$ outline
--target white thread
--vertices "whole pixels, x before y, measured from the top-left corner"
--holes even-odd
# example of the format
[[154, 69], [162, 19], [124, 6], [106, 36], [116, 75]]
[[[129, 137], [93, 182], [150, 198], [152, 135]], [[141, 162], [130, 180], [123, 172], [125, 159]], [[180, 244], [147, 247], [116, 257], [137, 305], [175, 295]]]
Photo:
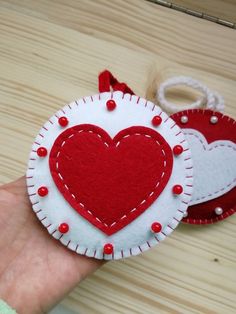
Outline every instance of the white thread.
[[[187, 76], [177, 76], [169, 79], [165, 81], [160, 85], [156, 95], [158, 103], [162, 108], [170, 113], [174, 113], [180, 111], [188, 109], [196, 109], [205, 107], [207, 109], [215, 110], [220, 112], [224, 112], [224, 100], [222, 96], [217, 92], [211, 90], [205, 85], [199, 81]], [[191, 87], [196, 90], [200, 91], [204, 95], [191, 104], [183, 106], [178, 106], [168, 101], [165, 96], [166, 89], [175, 86], [179, 85], [183, 85]]]
[[[97, 217], [89, 210], [86, 207], [83, 203], [79, 202], [80, 206], [81, 206], [91, 215], [98, 221], [108, 227], [108, 225], [107, 224], [103, 222]], [[63, 182], [63, 184], [68, 191], [70, 192], [69, 187], [64, 183], [64, 179], [60, 172], [59, 171], [59, 166], [57, 161], [56, 163], [56, 167], [58, 171], [58, 175]], [[147, 198], [147, 199], [143, 200], [139, 205], [131, 210], [130, 211], [129, 213], [136, 211], [138, 208], [140, 206], [146, 202], [149, 197], [150, 198], [154, 193], [154, 191], [152, 191]], [[90, 130], [85, 131], [83, 130], [79, 130], [81, 131], [77, 131], [77, 133], [86, 132], [90, 133], [95, 134], [101, 139], [102, 139], [102, 136], [100, 134], [94, 133], [94, 132]], [[126, 138], [132, 135], [141, 136], [139, 135], [144, 135], [146, 134], [138, 133], [133, 133], [135, 134], [130, 134], [123, 137], [124, 138]], [[61, 148], [65, 145], [66, 141], [67, 140], [64, 140], [61, 145], [60, 148]], [[156, 183], [155, 189], [157, 189], [160, 183], [160, 181]], [[164, 156], [165, 159], [166, 156], [165, 152], [162, 148], [161, 150]], [[161, 180], [165, 175], [165, 171], [163, 171], [161, 176]], [[127, 215], [123, 215], [119, 220], [121, 220], [127, 217]], [[116, 224], [118, 221], [114, 222], [109, 226], [110, 227]], [[160, 147], [161, 145], [156, 139], [155, 141]], [[104, 141], [103, 141], [106, 146], [110, 146]], [[120, 144], [120, 140], [116, 145], [116, 147]], [[164, 168], [166, 165], [166, 161], [164, 160]], [[74, 199], [76, 200], [76, 197], [71, 193]], [[58, 153], [56, 157], [60, 156], [58, 155]], [[72, 134], [75, 135], [75, 134], [76, 133]]]

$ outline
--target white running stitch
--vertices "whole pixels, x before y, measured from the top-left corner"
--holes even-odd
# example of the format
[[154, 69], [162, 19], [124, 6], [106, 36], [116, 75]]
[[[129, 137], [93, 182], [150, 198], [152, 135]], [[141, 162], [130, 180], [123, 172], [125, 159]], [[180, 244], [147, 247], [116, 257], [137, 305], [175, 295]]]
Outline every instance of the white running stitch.
[[[86, 209], [85, 205], [79, 201], [79, 205], [83, 207], [86, 211], [98, 221], [108, 227], [114, 226], [119, 221], [127, 217], [127, 215], [123, 215], [119, 220], [114, 222], [110, 225], [108, 225], [100, 220], [100, 219], [93, 214], [90, 210]], [[142, 202], [136, 207], [131, 210], [128, 214], [137, 210], [139, 206], [143, 205], [155, 192], [153, 190], [148, 196], [146, 199], [142, 200]], [[86, 132], [91, 133], [96, 135], [101, 139], [103, 139], [101, 135], [96, 133], [91, 130], [82, 130], [75, 132], [78, 133]], [[138, 136], [143, 135], [147, 137], [152, 138], [152, 136], [143, 134], [141, 133], [136, 133], [132, 134], [126, 135], [122, 138], [126, 138], [132, 135], [133, 136], [134, 135]], [[57, 172], [61, 180], [64, 181], [64, 179], [60, 172]], [[166, 157], [165, 150], [161, 149], [163, 156]], [[61, 145], [60, 148], [64, 146], [66, 142], [66, 140], [64, 140]], [[161, 180], [164, 176], [166, 171], [163, 171], [161, 176]], [[58, 162], [56, 162], [56, 167], [58, 171], [59, 171], [59, 167]], [[155, 187], [155, 189], [159, 186], [160, 182], [161, 181], [158, 181]], [[67, 190], [70, 191], [68, 186], [63, 182], [64, 185]], [[107, 142], [103, 140], [104, 143], [108, 148], [109, 146]], [[162, 145], [156, 140], [154, 141], [160, 146]], [[75, 195], [71, 193], [72, 197], [76, 200], [76, 199]], [[118, 147], [121, 141], [117, 142], [116, 147]], [[74, 133], [75, 134], [71, 134], [68, 138], [70, 138], [76, 134]], [[166, 166], [166, 162], [164, 159], [164, 169]], [[57, 154], [56, 159], [60, 154], [60, 150]]]

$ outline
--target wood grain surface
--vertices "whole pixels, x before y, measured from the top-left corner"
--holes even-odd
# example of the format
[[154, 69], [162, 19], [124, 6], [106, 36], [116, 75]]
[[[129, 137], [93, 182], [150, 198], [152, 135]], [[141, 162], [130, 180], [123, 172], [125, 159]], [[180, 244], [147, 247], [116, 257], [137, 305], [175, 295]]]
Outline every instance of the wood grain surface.
[[[17, 178], [25, 172], [29, 152], [34, 138], [43, 123], [57, 110], [66, 103], [79, 97], [96, 93], [97, 89], [97, 73], [108, 67], [121, 81], [126, 81], [137, 94], [152, 98], [158, 82], [173, 75], [190, 75], [202, 81], [225, 96], [227, 113], [236, 117], [236, 90], [235, 86], [236, 74], [236, 31], [201, 19], [196, 18], [141, 0], [99, 0], [95, 1], [79, 0], [43, 0], [39, 1], [27, 0], [0, 0], [0, 181], [4, 183]], [[88, 278], [63, 301], [63, 305], [79, 313], [91, 314], [96, 313], [215, 313], [232, 314], [236, 312], [235, 296], [236, 288], [236, 236], [236, 214], [223, 222], [211, 226], [197, 227], [181, 224], [173, 234], [159, 246], [140, 256], [116, 262], [109, 262], [92, 276]], [[173, 92], [172, 97], [178, 100], [183, 96]], [[191, 100], [193, 96], [190, 92], [188, 96]]]

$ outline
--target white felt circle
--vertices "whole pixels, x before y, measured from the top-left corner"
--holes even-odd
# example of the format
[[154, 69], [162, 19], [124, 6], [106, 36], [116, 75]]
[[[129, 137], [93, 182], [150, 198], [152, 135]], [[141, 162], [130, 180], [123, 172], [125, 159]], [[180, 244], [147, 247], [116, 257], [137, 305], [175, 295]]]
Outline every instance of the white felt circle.
[[[64, 245], [80, 254], [101, 259], [118, 259], [138, 254], [157, 244], [174, 230], [186, 211], [191, 198], [192, 191], [193, 171], [191, 155], [183, 133], [173, 120], [151, 102], [134, 95], [117, 92], [113, 93], [103, 93], [81, 99], [67, 105], [50, 118], [42, 128], [33, 145], [27, 172], [27, 181], [28, 191], [33, 208], [39, 219], [53, 237], [60, 240]], [[172, 148], [176, 145], [182, 145], [184, 150], [181, 155], [173, 157], [173, 170], [167, 185], [160, 195], [146, 211], [124, 228], [109, 237], [78, 214], [63, 197], [57, 188], [52, 178], [49, 167], [49, 153], [56, 138], [66, 129], [76, 125], [85, 123], [97, 125], [105, 130], [113, 138], [120, 130], [133, 126], [146, 126], [160, 133]], [[155, 221], [160, 222], [163, 228], [159, 234], [152, 234], [150, 226]], [[107, 243], [113, 243], [114, 253], [110, 255], [103, 255], [103, 246]], [[48, 186], [49, 193], [45, 198], [37, 196], [37, 191], [40, 186]], [[62, 235], [58, 230], [58, 226], [63, 222], [69, 223], [70, 229], [68, 233]], [[176, 184], [182, 185], [184, 192], [178, 196], [173, 196], [172, 187]], [[114, 111], [107, 111], [106, 102], [109, 98], [115, 100], [117, 106]], [[47, 147], [48, 155], [44, 158], [39, 158], [36, 152], [40, 146]], [[57, 123], [60, 116], [66, 116], [69, 121], [68, 127], [63, 128]], [[154, 115], [161, 115], [162, 121], [160, 126], [154, 127], [151, 122]]]

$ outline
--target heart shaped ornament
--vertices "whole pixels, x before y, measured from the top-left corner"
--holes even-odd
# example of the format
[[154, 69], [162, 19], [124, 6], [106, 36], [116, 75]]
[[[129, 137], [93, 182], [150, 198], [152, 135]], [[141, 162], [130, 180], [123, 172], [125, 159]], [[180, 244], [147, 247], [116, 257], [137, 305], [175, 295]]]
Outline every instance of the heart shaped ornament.
[[35, 213], [51, 235], [67, 247], [77, 253], [100, 259], [118, 259], [143, 252], [157, 244], [173, 231], [184, 216], [191, 198], [192, 191], [193, 169], [189, 147], [184, 135], [175, 122], [151, 102], [137, 96], [116, 91], [112, 93], [107, 92], [84, 98], [68, 104], [45, 123], [33, 144], [27, 172], [27, 183], [29, 196]]
[[192, 110], [185, 110], [172, 115], [171, 117], [182, 129], [190, 146], [194, 165], [194, 189], [188, 210], [184, 217], [183, 222], [194, 224], [207, 224], [216, 222], [222, 220], [235, 213], [236, 209], [236, 123], [234, 119], [220, 113], [210, 110], [194, 109]]

